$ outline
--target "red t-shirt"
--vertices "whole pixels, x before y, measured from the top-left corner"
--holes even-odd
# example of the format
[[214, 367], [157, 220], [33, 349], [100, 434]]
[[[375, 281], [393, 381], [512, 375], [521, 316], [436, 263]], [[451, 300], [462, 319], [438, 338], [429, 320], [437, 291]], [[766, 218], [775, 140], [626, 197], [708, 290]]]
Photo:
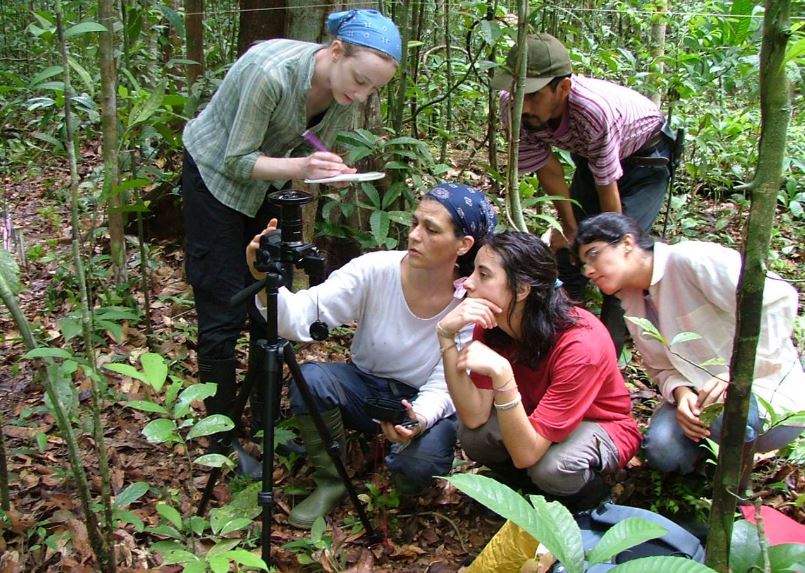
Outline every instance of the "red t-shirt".
[[[516, 382], [531, 423], [539, 434], [554, 443], [564, 441], [584, 420], [598, 423], [607, 431], [618, 449], [621, 468], [636, 453], [642, 437], [631, 414], [631, 400], [618, 366], [611, 337], [604, 325], [588, 311], [576, 308], [577, 323], [561, 334], [553, 347], [534, 370], [513, 360], [512, 348], [494, 348], [511, 362]], [[489, 377], [471, 372], [472, 379], [478, 388], [491, 389], [492, 383]], [[473, 339], [485, 342], [485, 330], [476, 325]]]

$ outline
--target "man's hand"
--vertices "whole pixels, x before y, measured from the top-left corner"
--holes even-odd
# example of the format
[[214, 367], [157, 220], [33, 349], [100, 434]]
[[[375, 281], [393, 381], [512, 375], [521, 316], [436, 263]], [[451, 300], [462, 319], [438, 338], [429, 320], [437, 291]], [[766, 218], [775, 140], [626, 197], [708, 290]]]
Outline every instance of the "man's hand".
[[712, 377], [699, 389], [698, 394], [697, 406], [700, 412], [713, 403], [722, 402], [725, 400], [728, 383], [716, 377]]
[[246, 252], [246, 260], [250, 271], [253, 277], [258, 280], [265, 279], [266, 273], [257, 270], [254, 265], [260, 245], [260, 239], [265, 233], [276, 230], [278, 225], [278, 222], [276, 218], [272, 218], [264, 230], [260, 233], [254, 236], [250, 243], [247, 245]]

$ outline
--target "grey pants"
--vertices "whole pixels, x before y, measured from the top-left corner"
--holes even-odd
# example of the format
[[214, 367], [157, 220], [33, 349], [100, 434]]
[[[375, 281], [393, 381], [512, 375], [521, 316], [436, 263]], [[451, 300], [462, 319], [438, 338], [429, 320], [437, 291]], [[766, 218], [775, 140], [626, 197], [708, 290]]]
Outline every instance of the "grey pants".
[[[553, 444], [536, 464], [524, 470], [531, 482], [539, 489], [547, 494], [558, 496], [569, 496], [577, 493], [598, 474], [614, 473], [619, 468], [619, 458], [616, 446], [606, 431], [595, 422], [582, 422], [578, 428], [562, 442]], [[478, 462], [492, 467], [502, 464], [510, 463], [511, 459], [502, 439], [497, 416], [497, 412], [493, 409], [489, 420], [480, 428], [470, 429], [459, 423], [458, 437], [462, 448], [470, 458]]]

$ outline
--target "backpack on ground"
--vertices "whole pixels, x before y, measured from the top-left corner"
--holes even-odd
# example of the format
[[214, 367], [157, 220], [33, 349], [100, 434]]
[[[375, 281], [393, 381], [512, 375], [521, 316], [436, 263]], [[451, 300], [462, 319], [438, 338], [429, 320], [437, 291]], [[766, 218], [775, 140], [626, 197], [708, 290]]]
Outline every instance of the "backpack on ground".
[[[649, 540], [615, 555], [609, 563], [597, 564], [586, 569], [586, 573], [601, 573], [609, 570], [621, 563], [640, 558], [654, 556], [678, 556], [692, 559], [698, 562], [704, 562], [704, 549], [699, 539], [691, 533], [671, 520], [649, 510], [606, 502], [595, 509], [578, 513], [574, 517], [581, 530], [584, 550], [587, 554], [600, 540], [609, 528], [627, 518], [634, 517], [642, 518], [655, 523], [665, 528], [668, 532], [662, 537]], [[566, 569], [560, 563], [556, 563], [550, 571], [552, 573], [565, 573]]]

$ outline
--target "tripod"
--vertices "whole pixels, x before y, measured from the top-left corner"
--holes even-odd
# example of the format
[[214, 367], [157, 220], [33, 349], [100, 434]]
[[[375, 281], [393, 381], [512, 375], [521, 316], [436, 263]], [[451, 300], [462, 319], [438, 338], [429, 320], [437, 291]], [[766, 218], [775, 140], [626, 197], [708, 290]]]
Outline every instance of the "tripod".
[[[277, 231], [263, 235], [255, 267], [267, 275], [264, 279], [255, 283], [231, 298], [232, 305], [240, 304], [264, 288], [267, 299], [267, 337], [257, 341], [256, 347], [265, 354], [263, 377], [258, 383], [264, 383], [266, 390], [263, 415], [264, 422], [262, 472], [262, 488], [258, 495], [258, 503], [262, 509], [262, 524], [261, 543], [263, 561], [270, 567], [270, 536], [273, 511], [274, 421], [278, 404], [284, 364], [288, 366], [292, 380], [296, 385], [330, 457], [344, 485], [371, 544], [379, 543], [383, 538], [373, 528], [358, 498], [339, 454], [339, 444], [331, 435], [316, 406], [314, 397], [302, 373], [290, 343], [278, 336], [277, 312], [278, 287], [291, 283], [294, 267], [303, 268], [310, 278], [311, 286], [322, 282], [324, 261], [315, 247], [301, 241], [301, 227], [300, 206], [313, 198], [310, 194], [292, 190], [271, 193], [268, 198], [282, 206], [282, 237]], [[203, 514], [221, 472], [221, 468], [213, 468], [197, 511], [198, 516]], [[251, 389], [252, 381], [243, 384], [233, 405], [232, 420], [239, 420]], [[317, 320], [311, 326], [311, 336], [318, 341], [327, 338], [327, 326]]]

